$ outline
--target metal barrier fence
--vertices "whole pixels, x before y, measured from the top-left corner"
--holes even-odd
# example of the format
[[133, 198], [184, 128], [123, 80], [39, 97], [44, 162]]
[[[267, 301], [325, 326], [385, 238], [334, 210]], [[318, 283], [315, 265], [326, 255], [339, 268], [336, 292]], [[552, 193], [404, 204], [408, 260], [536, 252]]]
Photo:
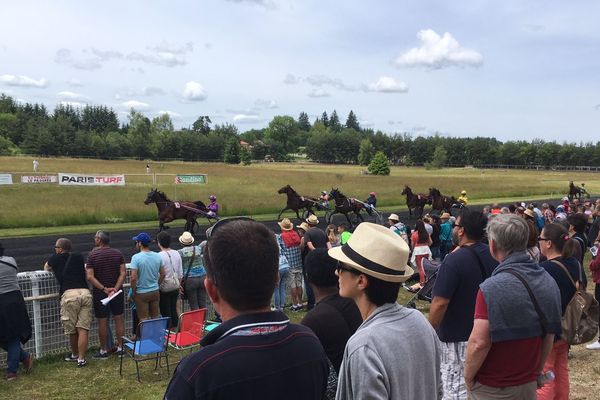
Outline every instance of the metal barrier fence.
[[[40, 271], [18, 273], [18, 282], [25, 301], [31, 322], [33, 333], [32, 337], [23, 348], [37, 358], [52, 354], [67, 353], [69, 344], [61, 323], [60, 312], [59, 286], [52, 272]], [[126, 301], [124, 313], [126, 337], [133, 333], [133, 324], [130, 303]], [[97, 321], [94, 317], [89, 336], [89, 346], [99, 346]], [[6, 353], [0, 349], [0, 367], [6, 367]], [[126, 295], [129, 288], [129, 269], [123, 289]], [[213, 316], [213, 306], [209, 304], [208, 316]], [[189, 310], [189, 305], [185, 301], [184, 311]], [[113, 324], [111, 324], [113, 336], [115, 333]]]

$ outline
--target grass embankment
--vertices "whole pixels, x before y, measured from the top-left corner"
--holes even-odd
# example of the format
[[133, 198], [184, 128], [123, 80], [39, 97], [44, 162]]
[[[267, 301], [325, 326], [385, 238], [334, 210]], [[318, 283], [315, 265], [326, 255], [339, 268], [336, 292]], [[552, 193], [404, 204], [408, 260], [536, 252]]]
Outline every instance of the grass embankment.
[[[211, 193], [216, 194], [222, 207], [222, 215], [276, 215], [285, 204], [285, 195], [278, 195], [277, 190], [289, 182], [300, 194], [317, 196], [321, 190], [338, 187], [347, 195], [364, 199], [370, 191], [377, 191], [379, 208], [398, 211], [404, 209], [405, 199], [400, 193], [406, 183], [416, 192], [427, 192], [429, 187], [435, 186], [444, 193], [457, 195], [461, 189], [466, 189], [472, 202], [491, 202], [495, 199], [511, 199], [556, 197], [564, 194], [569, 180], [584, 181], [592, 194], [600, 191], [599, 174], [537, 171], [458, 169], [428, 170], [421, 168], [393, 167], [390, 177], [362, 175], [363, 167], [314, 164], [310, 163], [235, 165], [215, 163], [169, 162], [151, 163], [152, 172], [160, 174], [193, 173], [208, 173], [208, 183], [204, 185], [174, 185], [172, 176], [157, 176], [156, 186], [174, 200], [206, 200]], [[156, 221], [156, 208], [153, 204], [147, 206], [142, 203], [149, 189], [153, 186], [152, 176], [145, 174], [145, 161], [125, 160], [113, 161], [59, 158], [40, 160], [40, 172], [51, 174], [59, 172], [112, 174], [119, 173], [127, 174], [125, 187], [67, 187], [54, 184], [14, 184], [0, 187], [3, 212], [0, 221], [0, 229], [75, 226]], [[13, 181], [19, 182], [21, 173], [31, 170], [31, 157], [0, 157], [0, 172], [14, 173]]]

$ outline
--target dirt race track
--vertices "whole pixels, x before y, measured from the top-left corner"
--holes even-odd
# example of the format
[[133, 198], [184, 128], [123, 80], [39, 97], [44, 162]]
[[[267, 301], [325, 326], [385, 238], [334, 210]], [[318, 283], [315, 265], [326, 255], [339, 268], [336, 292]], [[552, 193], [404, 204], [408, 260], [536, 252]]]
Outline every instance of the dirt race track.
[[[5, 255], [15, 258], [21, 272], [40, 270], [46, 261], [54, 252], [54, 246], [56, 239], [60, 236], [52, 235], [50, 236], [40, 236], [25, 238], [2, 239], [2, 244], [5, 249]], [[122, 251], [125, 257], [126, 262], [130, 262], [132, 255], [136, 252], [132, 238], [140, 231], [110, 231], [111, 237], [111, 246]], [[73, 242], [73, 252], [81, 252], [86, 258], [88, 252], [93, 248], [95, 231], [87, 233], [66, 235]], [[183, 227], [176, 227], [168, 230], [173, 239], [172, 244], [173, 248], [178, 249], [180, 245], [177, 240], [183, 231]], [[198, 242], [205, 239], [205, 231], [208, 225], [201, 225], [195, 236]], [[267, 227], [275, 232], [281, 231], [276, 221], [263, 222]], [[397, 212], [403, 222], [413, 224], [415, 220], [409, 220], [408, 212]], [[334, 223], [338, 224], [345, 222], [345, 218], [337, 213], [334, 217]], [[541, 200], [535, 201], [540, 205], [544, 202], [558, 202], [554, 200]], [[319, 226], [324, 229], [326, 224], [321, 217], [321, 222]], [[364, 213], [366, 222], [374, 220]], [[153, 244], [150, 249], [158, 251], [157, 245]], [[149, 231], [150, 235], [155, 235], [157, 231]], [[482, 209], [474, 205], [471, 209]], [[299, 223], [294, 217], [293, 222]], [[386, 218], [390, 213], [384, 213]], [[291, 217], [291, 213], [284, 216]]]

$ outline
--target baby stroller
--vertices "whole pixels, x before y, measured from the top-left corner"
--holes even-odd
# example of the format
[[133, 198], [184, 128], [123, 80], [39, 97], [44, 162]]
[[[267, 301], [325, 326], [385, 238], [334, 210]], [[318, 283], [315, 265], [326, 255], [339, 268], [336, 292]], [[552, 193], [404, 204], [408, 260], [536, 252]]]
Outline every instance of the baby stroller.
[[439, 268], [441, 262], [424, 258], [422, 262], [423, 262], [423, 267], [425, 274], [425, 281], [423, 287], [411, 297], [405, 305], [405, 307], [412, 308], [416, 308], [415, 300], [423, 300], [428, 302], [432, 302], [432, 292], [436, 279]]

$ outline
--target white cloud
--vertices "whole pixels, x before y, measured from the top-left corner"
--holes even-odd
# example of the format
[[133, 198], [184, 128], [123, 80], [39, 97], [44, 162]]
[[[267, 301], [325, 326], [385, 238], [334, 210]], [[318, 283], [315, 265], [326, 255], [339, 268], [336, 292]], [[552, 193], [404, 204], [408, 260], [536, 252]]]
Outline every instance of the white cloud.
[[86, 104], [85, 103], [69, 101], [61, 101], [60, 104], [64, 106], [70, 106], [76, 108], [81, 108], [85, 107]]
[[304, 79], [308, 84], [319, 87], [324, 86], [331, 86], [337, 89], [341, 90], [350, 91], [354, 91], [358, 90], [358, 87], [353, 86], [345, 84], [341, 79], [333, 78], [326, 75], [312, 75]]
[[157, 96], [161, 95], [165, 95], [166, 93], [162, 88], [156, 87], [145, 87], [142, 89], [142, 93], [146, 96], [152, 96], [157, 95]]
[[366, 120], [359, 120], [358, 122], [361, 127], [371, 127], [375, 124], [373, 122]]
[[468, 48], [461, 47], [457, 40], [448, 32], [444, 33], [441, 37], [434, 31], [430, 29], [418, 31], [417, 36], [421, 42], [421, 47], [415, 47], [397, 57], [393, 62], [399, 67], [424, 67], [430, 69], [440, 69], [451, 66], [455, 66], [466, 67], [464, 66], [477, 67], [482, 65], [483, 59], [482, 55], [476, 51]]
[[157, 115], [162, 115], [166, 114], [173, 119], [179, 119], [183, 116], [180, 114], [172, 111], [166, 110], [165, 110], [158, 111]]
[[308, 94], [309, 97], [317, 98], [324, 97], [329, 97], [332, 95], [323, 89], [319, 88], [318, 89], [314, 89], [310, 92]]
[[238, 114], [233, 117], [233, 122], [242, 124], [245, 123], [253, 123], [260, 122], [263, 120], [257, 115]]
[[82, 94], [69, 91], [62, 91], [57, 93], [57, 97], [62, 99], [75, 100], [84, 100], [89, 99], [88, 97]]
[[77, 79], [71, 78], [73, 79], [70, 79], [66, 82], [69, 86], [74, 87], [81, 87], [85, 85], [82, 82]]
[[188, 52], [193, 52], [193, 42], [188, 42], [182, 45], [179, 45], [175, 43], [170, 43], [165, 41], [151, 48], [151, 49], [157, 52], [164, 52], [178, 54], [184, 54]]
[[140, 110], [147, 110], [150, 106], [149, 104], [135, 100], [131, 100], [121, 103], [121, 106], [127, 109], [131, 109], [132, 108], [139, 111]]
[[68, 49], [62, 48], [57, 51], [55, 57], [55, 62], [59, 64], [69, 65], [74, 68], [84, 70], [93, 70], [101, 68], [102, 66], [100, 59], [96, 57], [92, 58], [80, 59], [74, 59], [70, 50]]
[[264, 7], [268, 9], [274, 9], [276, 8], [276, 4], [271, 0], [227, 0], [228, 2], [237, 3], [249, 3], [258, 5]]
[[406, 83], [396, 81], [393, 77], [382, 76], [375, 82], [368, 85], [368, 90], [371, 91], [385, 93], [403, 93], [408, 92], [408, 87]]
[[298, 84], [301, 80], [300, 78], [295, 76], [295, 75], [288, 73], [284, 79], [283, 83], [292, 85], [294, 84]]
[[3, 83], [9, 86], [30, 87], [41, 88], [45, 88], [48, 84], [48, 80], [44, 78], [37, 79], [31, 78], [27, 76], [21, 75], [18, 76], [5, 74], [0, 76], [0, 83]]
[[596, 111], [600, 111], [600, 104], [598, 104], [594, 106], [594, 108]]
[[189, 101], [204, 101], [207, 97], [204, 87], [200, 83], [193, 81], [188, 81], [185, 85], [183, 92], [183, 96], [184, 100]]
[[278, 108], [278, 104], [273, 100], [262, 99], [258, 99], [255, 101], [255, 105], [260, 108], [270, 109], [274, 109]]

